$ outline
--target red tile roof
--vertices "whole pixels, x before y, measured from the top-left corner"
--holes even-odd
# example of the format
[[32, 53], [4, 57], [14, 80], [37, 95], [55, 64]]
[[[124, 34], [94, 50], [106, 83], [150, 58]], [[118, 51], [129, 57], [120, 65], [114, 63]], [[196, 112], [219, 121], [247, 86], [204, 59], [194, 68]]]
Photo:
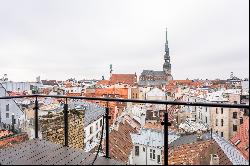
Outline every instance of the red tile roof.
[[13, 134], [14, 133], [8, 130], [0, 130], [0, 138], [6, 136]]
[[[168, 121], [172, 121], [176, 118], [174, 118], [175, 113], [179, 111], [179, 106], [175, 105], [173, 105], [167, 109], [168, 115]], [[182, 95], [180, 98], [173, 100], [176, 101], [182, 101], [183, 97]], [[163, 121], [163, 119], [160, 120]]]
[[163, 129], [163, 125], [162, 125], [159, 123], [154, 124], [150, 123], [146, 123], [143, 127], [143, 128], [148, 129], [162, 130]]
[[137, 76], [134, 74], [112, 74], [111, 78], [110, 79], [110, 84], [115, 84], [120, 83], [127, 84], [132, 86], [136, 84], [137, 82]]
[[194, 143], [190, 144], [186, 144], [179, 146], [178, 146], [173, 149], [169, 149], [168, 154], [168, 164], [171, 165], [209, 165], [210, 161], [210, 154], [217, 154], [219, 157], [219, 164], [222, 165], [232, 165], [232, 164], [223, 151], [215, 141], [207, 140], [205, 141], [201, 141]]
[[20, 143], [25, 141], [28, 140], [28, 135], [26, 133], [23, 133], [15, 135], [2, 139], [1, 141], [0, 139], [0, 149], [6, 148], [12, 146], [12, 145]]
[[[123, 125], [123, 123], [119, 123], [119, 127], [117, 132], [114, 128], [114, 130], [112, 130], [109, 136], [110, 144], [110, 156], [111, 158], [116, 160], [126, 162], [127, 164], [130, 153], [133, 148], [133, 145], [132, 140], [130, 134], [133, 133], [137, 133], [136, 129], [134, 129], [126, 120]], [[105, 150], [105, 147], [104, 148]]]
[[[236, 146], [236, 147], [241, 153], [244, 157], [245, 159], [249, 160], [249, 118], [247, 118], [249, 117], [245, 118], [243, 123], [236, 134], [229, 140]], [[238, 144], [235, 143], [238, 141]]]
[[105, 86], [106, 85], [110, 85], [110, 81], [108, 80], [101, 80], [97, 82], [96, 86], [100, 86], [101, 85]]
[[26, 93], [22, 92], [8, 92], [10, 96], [15, 96], [26, 95]]
[[67, 93], [66, 96], [81, 96], [81, 93]]

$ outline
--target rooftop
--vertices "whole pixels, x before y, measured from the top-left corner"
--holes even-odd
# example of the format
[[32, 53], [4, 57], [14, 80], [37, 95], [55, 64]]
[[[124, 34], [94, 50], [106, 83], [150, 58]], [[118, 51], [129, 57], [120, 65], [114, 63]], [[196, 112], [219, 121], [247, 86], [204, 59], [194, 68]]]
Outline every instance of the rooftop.
[[[64, 145], [56, 144], [44, 140], [34, 139], [15, 145], [10, 148], [0, 149], [0, 164], [3, 165], [91, 165], [95, 158], [95, 154], [87, 153], [80, 149], [75, 149], [62, 146]], [[123, 165], [124, 163], [102, 157], [98, 157], [94, 164], [95, 165]]]
[[231, 143], [236, 147], [245, 158], [245, 159], [249, 160], [249, 117], [247, 117], [244, 121], [237, 133], [233, 136], [234, 137], [230, 139]]
[[215, 141], [211, 140], [203, 140], [205, 141], [200, 141], [195, 143], [189, 144], [185, 144], [181, 145], [174, 149], [169, 149], [168, 156], [168, 164], [171, 165], [210, 165], [210, 154], [218, 154], [219, 158], [219, 165], [232, 165], [232, 164], [225, 154]]
[[85, 113], [84, 125], [86, 126], [93, 122], [94, 121], [98, 120], [99, 118], [105, 114], [105, 108], [97, 104], [85, 101], [74, 101], [72, 104], [70, 101], [69, 105], [68, 103], [69, 109], [73, 109], [77, 107], [78, 108], [77, 106], [80, 106], [84, 108], [85, 109], [84, 113]]
[[249, 161], [244, 158], [236, 147], [232, 144], [224, 139], [224, 138], [217, 135], [218, 134], [213, 133], [213, 139], [217, 142], [220, 147], [224, 152], [233, 164], [234, 165], [249, 165]]
[[[195, 134], [191, 134], [193, 135], [184, 135], [180, 136], [169, 144], [169, 148], [175, 148], [182, 145], [187, 144], [192, 144], [200, 141], [197, 141], [197, 135]], [[208, 140], [211, 139], [210, 133], [204, 133], [202, 136], [202, 141]], [[169, 135], [173, 135], [175, 134], [171, 134]]]
[[152, 129], [142, 129], [140, 133], [136, 134], [131, 134], [132, 141], [134, 144], [147, 145], [151, 147], [159, 148], [163, 148], [164, 146], [164, 135], [163, 131], [156, 130]]
[[127, 121], [122, 121], [124, 122], [119, 123], [118, 129], [114, 130], [111, 131], [109, 136], [110, 146], [110, 157], [118, 161], [126, 162], [127, 164], [130, 153], [133, 148], [133, 144], [132, 141], [130, 134], [133, 133], [137, 133], [137, 130], [131, 126], [130, 125]]

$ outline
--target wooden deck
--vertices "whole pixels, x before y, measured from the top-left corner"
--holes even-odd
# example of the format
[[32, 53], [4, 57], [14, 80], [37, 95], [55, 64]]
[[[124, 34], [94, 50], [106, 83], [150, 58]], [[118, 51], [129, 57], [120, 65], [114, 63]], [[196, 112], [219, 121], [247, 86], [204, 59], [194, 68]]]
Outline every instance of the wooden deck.
[[[48, 141], [37, 139], [33, 139], [35, 140], [30, 140], [13, 146], [9, 148], [0, 149], [0, 164], [3, 165], [91, 165], [94, 159], [95, 154], [88, 153], [83, 151], [83, 150], [66, 147], [62, 145], [52, 143]], [[111, 159], [107, 159], [103, 157], [98, 157], [94, 164], [95, 165], [125, 165], [125, 163], [119, 162]]]

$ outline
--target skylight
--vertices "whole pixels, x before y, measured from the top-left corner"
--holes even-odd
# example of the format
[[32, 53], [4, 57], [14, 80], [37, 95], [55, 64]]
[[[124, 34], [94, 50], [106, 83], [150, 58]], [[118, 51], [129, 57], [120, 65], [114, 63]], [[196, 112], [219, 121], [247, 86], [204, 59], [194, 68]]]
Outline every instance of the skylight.
[[235, 144], [236, 147], [241, 141], [239, 140], [237, 140]]

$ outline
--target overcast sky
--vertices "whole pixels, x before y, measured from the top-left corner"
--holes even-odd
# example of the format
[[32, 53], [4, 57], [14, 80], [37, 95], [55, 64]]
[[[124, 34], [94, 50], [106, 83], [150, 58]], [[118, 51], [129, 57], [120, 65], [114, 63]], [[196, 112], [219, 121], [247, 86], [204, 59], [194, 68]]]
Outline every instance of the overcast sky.
[[165, 28], [168, 27], [168, 37], [172, 68], [172, 72], [174, 79], [198, 78], [203, 79], [228, 78], [231, 71], [241, 78], [249, 77], [249, 0], [163, 0], [153, 0], [149, 1], [143, 0], [70, 0], [66, 1], [58, 0], [0, 0], [0, 78], [6, 73], [11, 81], [34, 81], [36, 76], [41, 76], [41, 79], [51, 79], [64, 80], [68, 78], [85, 79], [100, 79], [103, 74], [107, 79], [109, 75], [109, 65], [113, 64], [114, 73], [137, 73], [139, 76], [143, 69], [162, 70], [164, 59]]

